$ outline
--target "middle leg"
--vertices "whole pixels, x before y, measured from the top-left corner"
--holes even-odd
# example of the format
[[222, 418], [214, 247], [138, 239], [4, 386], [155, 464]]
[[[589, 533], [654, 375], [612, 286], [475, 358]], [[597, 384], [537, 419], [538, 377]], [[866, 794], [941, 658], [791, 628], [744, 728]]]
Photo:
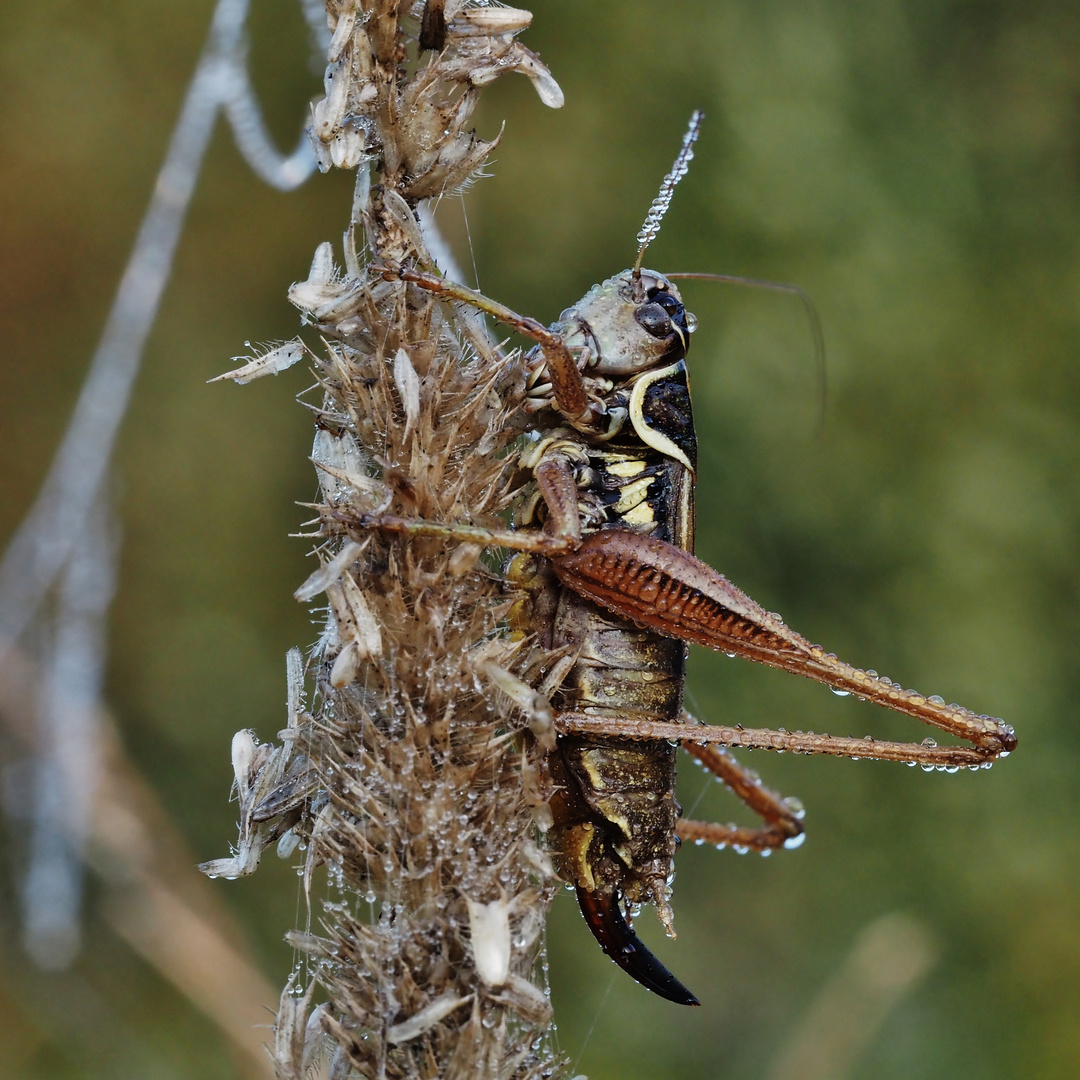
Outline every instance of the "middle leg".
[[955, 745], [937, 746], [932, 740], [922, 743], [905, 743], [870, 738], [840, 737], [820, 734], [745, 728], [741, 725], [698, 725], [689, 729], [685, 723], [636, 719], [615, 719], [565, 711], [557, 717], [556, 725], [559, 732], [599, 735], [649, 740], [669, 740], [706, 746], [712, 745], [793, 752], [800, 754], [821, 754], [859, 759], [894, 761], [947, 771], [987, 767], [994, 756], [977, 748]]

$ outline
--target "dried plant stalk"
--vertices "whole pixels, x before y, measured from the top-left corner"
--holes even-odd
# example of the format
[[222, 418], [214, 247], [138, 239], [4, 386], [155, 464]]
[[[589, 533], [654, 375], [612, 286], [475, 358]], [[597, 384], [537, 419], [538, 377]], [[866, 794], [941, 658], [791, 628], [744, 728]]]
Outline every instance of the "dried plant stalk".
[[[551, 1077], [564, 1071], [545, 1035], [552, 1014], [540, 967], [544, 916], [554, 888], [550, 864], [534, 839], [547, 811], [538, 782], [539, 743], [527, 726], [550, 738], [544, 708], [515, 705], [496, 686], [518, 686], [510, 671], [530, 678], [535, 657], [499, 631], [507, 602], [499, 575], [479, 561], [480, 549], [431, 541], [406, 544], [357, 528], [360, 514], [384, 509], [434, 520], [490, 520], [507, 508], [517, 491], [507, 455], [524, 386], [520, 359], [491, 345], [475, 312], [455, 310], [372, 269], [371, 259], [433, 266], [416, 211], [421, 200], [455, 190], [472, 177], [494, 147], [465, 130], [481, 86], [506, 70], [526, 73], [547, 105], [562, 104], [559, 89], [538, 59], [513, 38], [531, 19], [529, 12], [448, 2], [427, 12], [424, 41], [442, 49], [416, 59], [401, 22], [417, 35], [421, 21], [409, 2], [329, 0], [330, 45], [325, 98], [313, 108], [313, 138], [322, 168], [361, 165], [342, 269], [327, 243], [319, 247], [308, 280], [291, 288], [290, 297], [323, 339], [318, 356], [291, 342], [229, 374], [241, 382], [310, 356], [323, 389], [314, 454], [324, 500], [318, 507], [318, 569], [296, 594], [302, 601], [327, 596], [326, 630], [306, 663], [315, 703], [305, 712], [300, 654], [290, 654], [290, 710], [281, 745], [258, 744], [248, 731], [235, 736], [232, 753], [243, 818], [235, 857], [205, 865], [211, 875], [252, 873], [266, 844], [306, 843], [304, 871], [308, 892], [324, 867], [328, 882], [315, 927], [289, 935], [310, 966], [306, 992], [285, 988], [273, 1052], [279, 1077], [300, 1077], [321, 1054], [334, 1077]], [[361, 228], [370, 259], [355, 251]], [[312, 1012], [317, 984], [328, 1000]]]

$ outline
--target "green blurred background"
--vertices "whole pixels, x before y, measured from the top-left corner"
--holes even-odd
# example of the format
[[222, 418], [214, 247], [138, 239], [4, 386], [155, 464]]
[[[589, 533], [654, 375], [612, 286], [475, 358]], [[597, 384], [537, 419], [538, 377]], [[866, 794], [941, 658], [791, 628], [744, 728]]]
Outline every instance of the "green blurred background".
[[[1080, 836], [1077, 790], [1080, 605], [1080, 8], [1069, 2], [705, 0], [675, 4], [561, 1], [535, 4], [535, 26], [522, 39], [544, 57], [567, 94], [563, 111], [547, 111], [517, 75], [488, 89], [477, 128], [488, 137], [508, 122], [489, 178], [439, 213], [485, 292], [545, 321], [633, 258], [634, 236], [695, 106], [707, 113], [696, 159], [647, 261], [658, 270], [713, 270], [801, 284], [815, 299], [828, 341], [829, 402], [824, 437], [819, 440], [811, 339], [799, 304], [774, 293], [687, 282], [683, 293], [701, 323], [690, 358], [701, 447], [698, 553], [792, 625], [851, 661], [1015, 723], [1022, 749], [990, 772], [946, 776], [885, 764], [754, 755], [766, 781], [807, 804], [808, 843], [768, 859], [695, 849], [682, 853], [676, 885], [677, 943], [663, 942], [648, 911], [638, 929], [705, 1004], [695, 1011], [664, 1004], [615, 971], [590, 939], [569, 896], [556, 902], [548, 950], [560, 1045], [591, 1078], [764, 1078], [867, 924], [892, 911], [916, 918], [936, 942], [937, 963], [886, 1017], [846, 1077], [1070, 1078], [1080, 1074]], [[339, 238], [348, 213], [350, 176], [317, 177], [290, 196], [260, 186], [219, 124], [115, 462], [124, 530], [121, 584], [112, 615], [108, 697], [131, 755], [199, 859], [223, 855], [235, 835], [228, 739], [244, 726], [269, 739], [284, 722], [284, 651], [316, 633], [290, 593], [309, 571], [296, 502], [314, 497], [308, 414], [292, 400], [310, 379], [300, 368], [246, 388], [204, 385], [252, 340], [287, 339], [298, 327], [284, 290], [305, 274], [316, 243]], [[3, 270], [0, 426], [4, 458], [0, 536], [9, 536], [32, 501], [72, 406], [146, 203], [208, 24], [211, 4], [44, 2], [0, 7], [0, 260]], [[8, 826], [1, 901], [0, 1078], [239, 1076], [218, 1030], [111, 932], [89, 893], [84, 954], [67, 974], [41, 975], [20, 953], [15, 895], [22, 850], [17, 826]], [[688, 702], [706, 720], [919, 739], [913, 724], [782, 674], [695, 652]], [[280, 145], [291, 145], [320, 78], [309, 65], [302, 19], [288, 0], [258, 0], [252, 14], [253, 74]], [[252, 879], [212, 886], [243, 923], [252, 954], [276, 985], [294, 961], [281, 936], [302, 917], [294, 872], [271, 858]], [[695, 816], [740, 816], [731, 801], [687, 760], [679, 795]]]

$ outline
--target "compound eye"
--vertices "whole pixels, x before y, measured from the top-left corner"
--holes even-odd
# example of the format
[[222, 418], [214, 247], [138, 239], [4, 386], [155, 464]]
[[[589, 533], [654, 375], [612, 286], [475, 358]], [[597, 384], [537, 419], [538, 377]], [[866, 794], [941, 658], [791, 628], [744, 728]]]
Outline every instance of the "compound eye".
[[[688, 325], [691, 320], [696, 324], [694, 317], [687, 312], [683, 304], [674, 296], [665, 289], [653, 288], [647, 294], [647, 299], [651, 305], [658, 305], [664, 310], [673, 326], [685, 333], [692, 333], [692, 327]], [[662, 333], [655, 336], [664, 336]]]
[[666, 337], [670, 334], [672, 329], [670, 317], [664, 306], [658, 302], [649, 302], [638, 307], [635, 311], [635, 318], [639, 323], [650, 335], [661, 339]]

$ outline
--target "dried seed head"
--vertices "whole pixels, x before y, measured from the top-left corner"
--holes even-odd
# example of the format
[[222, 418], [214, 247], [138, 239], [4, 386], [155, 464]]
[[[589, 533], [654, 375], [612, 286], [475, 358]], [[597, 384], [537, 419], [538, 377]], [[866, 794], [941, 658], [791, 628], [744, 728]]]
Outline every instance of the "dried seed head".
[[[292, 348], [231, 373], [245, 379], [307, 354], [322, 388], [313, 452], [323, 501], [316, 506], [319, 566], [295, 592], [305, 603], [326, 595], [323, 631], [301, 673], [298, 655], [289, 658], [289, 724], [278, 747], [238, 737], [236, 771], [242, 821], [236, 855], [204, 868], [231, 877], [252, 872], [270, 843], [286, 856], [301, 849], [304, 890], [318, 906], [320, 931], [290, 934], [328, 1000], [312, 1011], [311, 983], [301, 1004], [282, 998], [274, 1054], [279, 1076], [299, 1077], [330, 1040], [330, 1075], [415, 1075], [416, 1061], [442, 1075], [538, 1079], [559, 1074], [559, 1061], [543, 1035], [551, 1010], [537, 964], [544, 911], [554, 892], [550, 863], [533, 841], [545, 787], [538, 741], [553, 738], [550, 710], [516, 674], [535, 661], [529, 650], [501, 633], [507, 598], [475, 546], [399, 541], [362, 527], [363, 516], [378, 510], [427, 518], [497, 520], [518, 491], [506, 455], [518, 432], [508, 419], [521, 405], [525, 381], [521, 358], [493, 346], [477, 319], [370, 269], [358, 252], [360, 231], [374, 259], [432, 266], [416, 202], [462, 185], [482, 166], [496, 142], [479, 139], [468, 127], [481, 87], [506, 71], [524, 72], [548, 104], [561, 104], [561, 94], [544, 65], [513, 37], [531, 21], [528, 12], [447, 0], [441, 49], [412, 64], [398, 22], [401, 0], [330, 0], [331, 44], [323, 99], [313, 108], [311, 134], [322, 169], [362, 162], [342, 258], [320, 244], [306, 281], [293, 285], [288, 295], [323, 341], [313, 355]], [[508, 701], [477, 669], [481, 658], [503, 673], [521, 708]], [[304, 678], [315, 685], [309, 712], [305, 711]]]

